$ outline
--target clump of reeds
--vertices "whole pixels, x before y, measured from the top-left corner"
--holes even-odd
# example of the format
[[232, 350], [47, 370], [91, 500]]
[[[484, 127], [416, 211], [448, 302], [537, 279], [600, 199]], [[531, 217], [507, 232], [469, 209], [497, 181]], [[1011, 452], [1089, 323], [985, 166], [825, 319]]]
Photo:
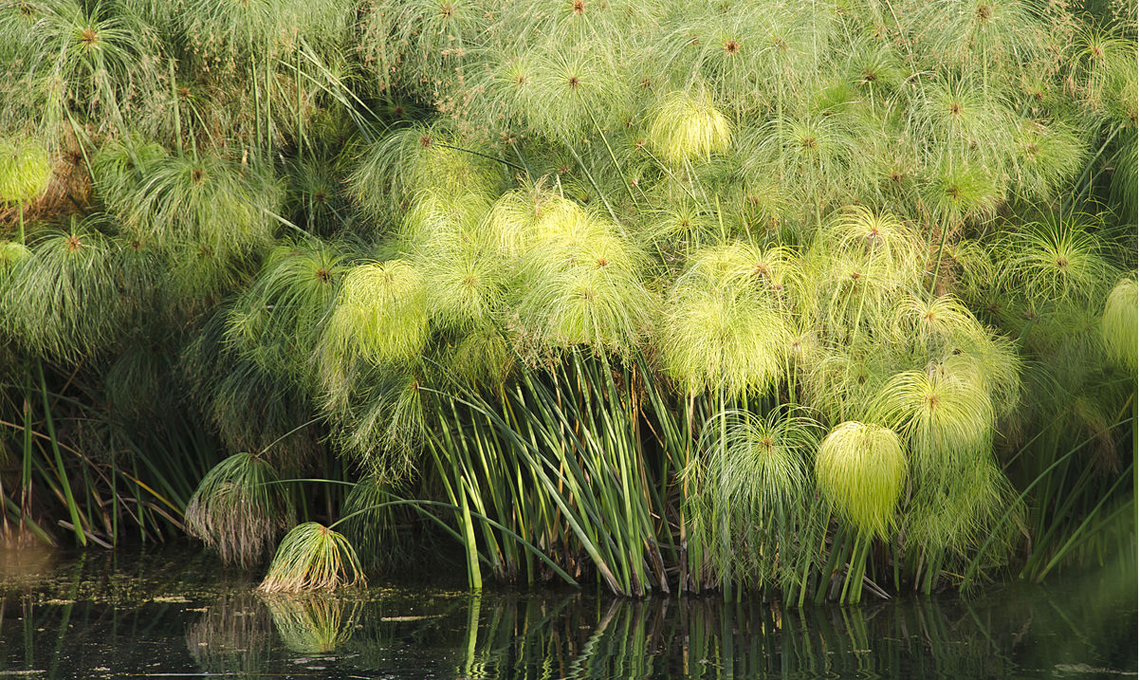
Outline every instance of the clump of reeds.
[[243, 568], [252, 567], [272, 548], [279, 534], [291, 524], [294, 512], [293, 503], [280, 483], [276, 472], [268, 462], [259, 456], [247, 453], [238, 453], [230, 456], [210, 470], [199, 484], [187, 505], [186, 524], [188, 532], [219, 552], [224, 562], [241, 564]]
[[366, 581], [355, 550], [343, 535], [316, 522], [306, 522], [295, 527], [282, 539], [265, 578], [258, 588], [266, 592], [293, 592], [315, 590], [330, 590], [338, 587], [364, 585]]
[[1135, 278], [1121, 280], [1109, 294], [1105, 303], [1101, 325], [1102, 336], [1108, 355], [1116, 362], [1135, 369], [1137, 365], [1137, 284]]
[[892, 430], [872, 424], [849, 421], [836, 426], [820, 444], [815, 463], [816, 480], [820, 488], [833, 505], [860, 533], [885, 537], [895, 525], [895, 512], [907, 476], [907, 460], [900, 440]]

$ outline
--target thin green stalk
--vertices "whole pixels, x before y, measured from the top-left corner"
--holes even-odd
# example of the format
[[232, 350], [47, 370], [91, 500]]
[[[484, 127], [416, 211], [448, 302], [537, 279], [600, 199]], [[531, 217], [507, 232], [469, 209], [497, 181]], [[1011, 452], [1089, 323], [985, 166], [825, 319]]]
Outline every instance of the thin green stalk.
[[637, 207], [637, 200], [633, 193], [630, 182], [623, 172], [618, 162], [606, 135], [597, 121], [591, 109], [587, 107], [587, 112], [592, 123], [595, 129], [601, 138], [607, 150], [609, 157], [618, 176], [622, 178], [624, 186], [633, 206]]
[[37, 367], [45, 415], [45, 420], [59, 478], [65, 497], [74, 532], [78, 541], [81, 546], [86, 546], [87, 542], [80, 516], [78, 507], [74, 498], [63, 461], [49, 405], [46, 383], [41, 362], [37, 362]]
[[183, 156], [183, 139], [180, 110], [180, 102], [177, 89], [175, 62], [173, 56], [169, 61], [169, 69], [171, 85], [171, 90], [174, 112], [174, 118], [176, 134], [176, 151], [179, 158]]
[[579, 155], [569, 143], [564, 144], [586, 176], [591, 185], [598, 194], [607, 210], [614, 223], [620, 226], [620, 222], [617, 217], [605, 194], [602, 192], [599, 186]]

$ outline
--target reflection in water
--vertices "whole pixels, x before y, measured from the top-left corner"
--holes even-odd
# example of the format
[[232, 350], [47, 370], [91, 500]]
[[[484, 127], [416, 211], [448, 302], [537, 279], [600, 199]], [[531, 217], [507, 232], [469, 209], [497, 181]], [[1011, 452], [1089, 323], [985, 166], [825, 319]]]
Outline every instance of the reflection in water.
[[272, 630], [269, 613], [252, 591], [243, 591], [223, 594], [206, 607], [200, 619], [189, 627], [186, 634], [186, 646], [194, 661], [206, 672], [224, 674], [252, 674], [260, 672], [271, 657], [272, 641]]
[[0, 675], [30, 672], [60, 678], [112, 674], [225, 674], [238, 676], [523, 678], [803, 678], [820, 676], [886, 678], [1119, 677], [1136, 671], [1136, 576], [1134, 568], [1104, 570], [1047, 587], [1012, 584], [977, 593], [974, 598], [909, 598], [850, 607], [787, 608], [756, 598], [726, 605], [718, 598], [622, 600], [574, 592], [526, 594], [485, 592], [481, 597], [458, 592], [376, 588], [350, 595], [265, 596], [255, 592], [248, 581], [225, 583], [169, 572], [171, 563], [108, 572], [105, 564], [79, 561], [34, 584], [23, 578], [0, 584]]
[[334, 651], [354, 634], [361, 603], [357, 601], [352, 602], [345, 616], [345, 600], [329, 594], [316, 593], [306, 595], [265, 595], [261, 596], [271, 615], [277, 632], [285, 646], [295, 652], [305, 654], [324, 654]]

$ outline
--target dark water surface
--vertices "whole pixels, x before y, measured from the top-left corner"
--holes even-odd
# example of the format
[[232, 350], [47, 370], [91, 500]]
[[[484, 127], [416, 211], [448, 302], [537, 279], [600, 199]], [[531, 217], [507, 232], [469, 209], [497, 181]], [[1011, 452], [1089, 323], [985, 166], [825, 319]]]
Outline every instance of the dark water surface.
[[798, 610], [755, 599], [726, 606], [716, 598], [617, 600], [595, 593], [564, 590], [534, 594], [491, 590], [476, 598], [461, 589], [379, 586], [352, 596], [265, 597], [237, 572], [226, 572], [211, 555], [167, 548], [144, 555], [96, 553], [72, 556], [34, 552], [0, 553], [0, 678], [146, 677], [533, 678], [735, 677], [986, 678], [1123, 678], [1137, 675], [1137, 590], [1135, 569], [1105, 568], [1043, 586], [1018, 583], [983, 590], [966, 599], [951, 595]]

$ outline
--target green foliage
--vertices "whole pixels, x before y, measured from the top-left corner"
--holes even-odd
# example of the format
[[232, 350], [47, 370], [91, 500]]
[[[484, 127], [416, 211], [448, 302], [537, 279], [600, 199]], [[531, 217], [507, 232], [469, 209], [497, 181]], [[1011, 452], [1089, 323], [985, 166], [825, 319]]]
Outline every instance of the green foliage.
[[168, 248], [185, 241], [208, 249], [218, 257], [227, 258], [246, 255], [267, 245], [278, 227], [273, 215], [281, 201], [281, 190], [276, 180], [265, 173], [220, 156], [170, 156], [153, 160], [153, 164], [138, 169], [146, 176], [132, 191], [123, 226], [136, 238]]
[[45, 230], [34, 241], [27, 254], [13, 261], [2, 290], [3, 308], [0, 318], [6, 332], [32, 353], [73, 360], [89, 357], [110, 347], [121, 337], [125, 315], [125, 300], [120, 283], [121, 263], [118, 244], [95, 229], [93, 221], [73, 222], [69, 230]]
[[279, 534], [291, 524], [294, 512], [293, 505], [279, 483], [276, 472], [268, 462], [254, 454], [238, 453], [230, 456], [214, 467], [201, 481], [187, 505], [186, 522], [188, 532], [219, 552], [224, 562], [241, 564], [244, 569], [258, 563], [273, 546]]
[[[596, 579], [616, 593], [777, 588], [787, 601], [858, 600], [888, 583], [927, 592], [1017, 558], [1034, 579], [1106, 547], [1095, 527], [1135, 542], [1122, 523], [1134, 454], [1126, 425], [1135, 403], [1135, 315], [1136, 40], [1133, 15], [1090, 16], [1020, 0], [849, 2], [378, 0], [129, 1], [27, 0], [0, 4], [0, 358], [6, 378], [0, 390], [21, 465], [0, 472], [0, 510], [22, 526], [53, 527], [62, 507], [78, 541], [121, 535], [136, 521], [148, 537], [165, 533], [204, 474], [187, 523], [231, 560], [253, 562], [292, 521], [291, 498], [330, 526], [306, 525], [270, 576], [269, 585], [352, 582], [359, 568], [332, 523], [357, 510], [349, 529], [367, 565], [385, 565], [389, 550], [412, 562], [445, 535], [460, 541], [470, 582]], [[323, 613], [279, 608], [295, 648], [318, 649], [339, 639]], [[334, 485], [272, 480], [270, 467], [294, 477], [330, 476]], [[26, 368], [41, 362], [48, 377], [36, 388]], [[243, 451], [217, 470], [204, 471], [218, 455]]]
[[[774, 581], [785, 587], [797, 578], [800, 555], [796, 550], [810, 550], [810, 538], [799, 542], [788, 539], [793, 530], [808, 533], [815, 529], [809, 499], [812, 485], [809, 467], [822, 432], [816, 421], [793, 408], [775, 409], [763, 418], [746, 411], [729, 411], [708, 420], [701, 436], [700, 455], [693, 459], [683, 473], [687, 482], [696, 490], [688, 500], [694, 537], [710, 547], [718, 570], [739, 574], [758, 583]], [[722, 526], [727, 520], [732, 538], [731, 554], [721, 554], [717, 547]]]
[[907, 462], [899, 437], [891, 430], [877, 425], [848, 421], [836, 426], [821, 442], [816, 456], [815, 473], [818, 486], [836, 509], [862, 534], [886, 536], [895, 524], [895, 511], [907, 477]]
[[684, 163], [708, 159], [711, 154], [726, 151], [731, 140], [731, 127], [727, 119], [714, 106], [708, 94], [702, 91], [694, 96], [681, 92], [669, 93], [652, 112], [648, 132], [648, 138], [658, 156], [670, 164], [678, 166]]
[[315, 522], [306, 522], [292, 528], [282, 540], [270, 565], [269, 570], [259, 589], [268, 593], [319, 590], [330, 590], [343, 586], [349, 587], [366, 584], [355, 550], [343, 535]]
[[769, 259], [758, 249], [739, 242], [698, 251], [686, 271], [677, 281], [671, 292], [662, 324], [660, 346], [665, 370], [691, 394], [714, 391], [723, 386], [730, 395], [741, 395], [750, 391], [764, 391], [779, 379], [784, 368], [785, 355], [793, 334], [780, 312], [778, 293], [766, 283], [771, 280], [763, 268]]
[[30, 203], [45, 193], [52, 178], [53, 170], [51, 157], [43, 146], [35, 142], [13, 142], [9, 140], [0, 140], [0, 201], [15, 203]]
[[1111, 359], [1134, 370], [1137, 366], [1137, 284], [1135, 278], [1121, 280], [1109, 294], [1105, 304], [1101, 324], [1101, 331], [1106, 350]]
[[323, 330], [318, 350], [326, 380], [339, 371], [343, 362], [359, 355], [378, 365], [407, 363], [417, 358], [422, 350], [427, 337], [428, 314], [426, 304], [426, 291], [422, 275], [411, 263], [400, 259], [379, 263], [362, 264], [349, 269], [345, 275], [333, 308]]

